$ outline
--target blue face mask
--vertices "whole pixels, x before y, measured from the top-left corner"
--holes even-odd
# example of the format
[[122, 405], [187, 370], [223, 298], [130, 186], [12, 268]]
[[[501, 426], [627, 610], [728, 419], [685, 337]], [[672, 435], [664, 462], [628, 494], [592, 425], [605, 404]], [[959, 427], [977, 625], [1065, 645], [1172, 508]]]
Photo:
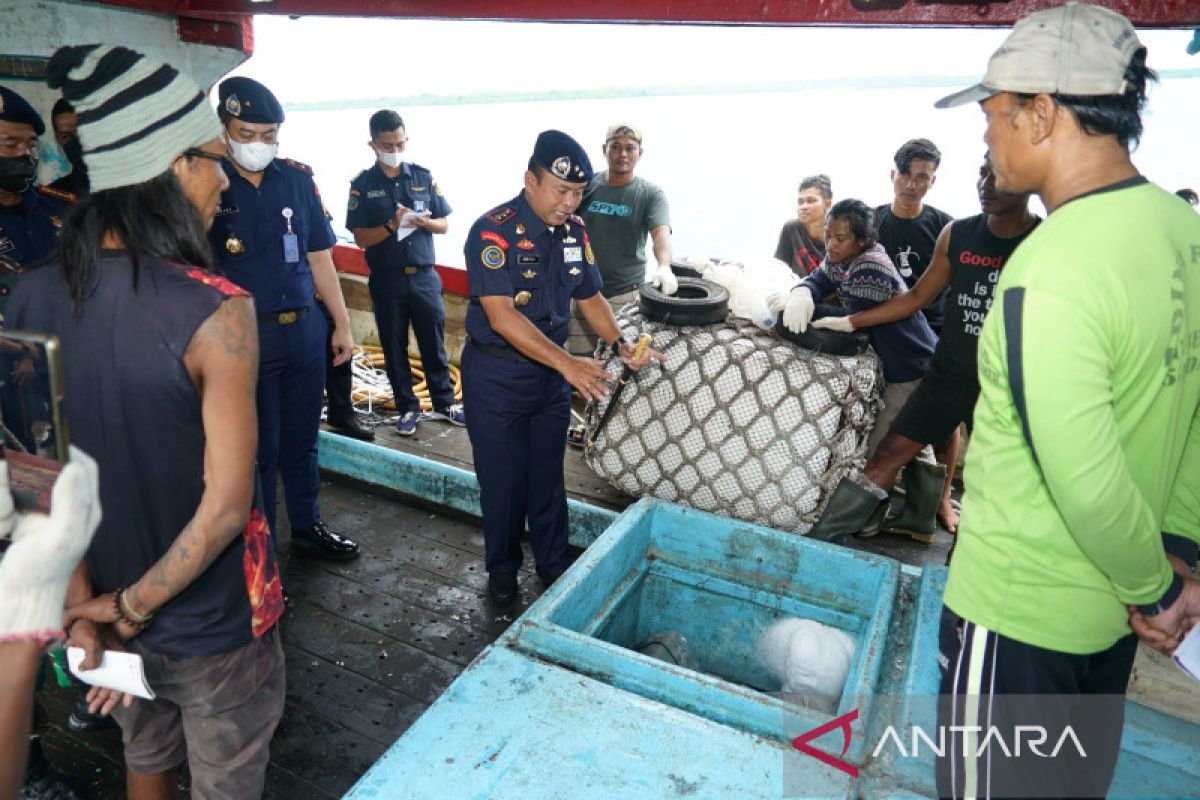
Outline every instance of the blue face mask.
[[32, 153], [23, 156], [9, 157], [0, 157], [0, 189], [14, 193], [19, 193], [25, 191], [32, 185], [37, 173], [38, 161]]

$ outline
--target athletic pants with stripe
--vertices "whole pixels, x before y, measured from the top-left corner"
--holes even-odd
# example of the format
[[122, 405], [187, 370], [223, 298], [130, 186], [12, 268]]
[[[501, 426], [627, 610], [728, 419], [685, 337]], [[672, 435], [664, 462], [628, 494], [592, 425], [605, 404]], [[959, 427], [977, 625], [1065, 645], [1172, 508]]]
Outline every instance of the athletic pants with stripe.
[[1105, 797], [1111, 780], [1119, 751], [1124, 718], [1124, 696], [1136, 651], [1136, 638], [1132, 633], [1102, 652], [1081, 655], [1059, 652], [1019, 642], [961, 618], [943, 606], [939, 639], [941, 684], [938, 713], [939, 731], [945, 731], [945, 745], [937, 762], [938, 796], [948, 798], [1050, 797], [1059, 798]]

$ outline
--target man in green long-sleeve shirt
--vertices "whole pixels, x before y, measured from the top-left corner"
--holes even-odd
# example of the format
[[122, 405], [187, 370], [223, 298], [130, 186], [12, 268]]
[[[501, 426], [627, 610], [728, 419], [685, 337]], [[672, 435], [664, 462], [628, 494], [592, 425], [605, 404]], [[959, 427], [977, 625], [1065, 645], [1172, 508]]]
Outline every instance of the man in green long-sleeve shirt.
[[[1073, 3], [1023, 18], [991, 60], [982, 83], [939, 102], [941, 107], [979, 100], [987, 122], [986, 139], [999, 191], [1039, 193], [1051, 215], [1015, 252], [1003, 271], [979, 346], [980, 396], [967, 466], [964, 510], [945, 595], [941, 642], [942, 726], [981, 726], [980, 733], [958, 735], [938, 764], [940, 795], [1083, 797], [1107, 792], [1119, 750], [1124, 694], [1136, 648], [1129, 608], [1150, 635], [1177, 642], [1185, 615], [1200, 612], [1200, 584], [1171, 568], [1195, 560], [1200, 531], [1200, 219], [1185, 203], [1139, 176], [1128, 151], [1139, 139], [1149, 71], [1144, 49], [1127, 19], [1100, 7]], [[1081, 744], [1051, 758], [1007, 758], [979, 747], [991, 725], [1011, 743], [1012, 728], [1021, 723], [1043, 725], [1053, 745], [1069, 726]]]

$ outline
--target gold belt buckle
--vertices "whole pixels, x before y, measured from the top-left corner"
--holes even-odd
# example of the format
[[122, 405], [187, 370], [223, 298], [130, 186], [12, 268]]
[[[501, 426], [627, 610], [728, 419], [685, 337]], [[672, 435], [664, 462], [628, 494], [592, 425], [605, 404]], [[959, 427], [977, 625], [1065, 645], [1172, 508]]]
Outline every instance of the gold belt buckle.
[[285, 312], [281, 312], [277, 318], [278, 324], [285, 325], [289, 325], [293, 323], [298, 319], [299, 315], [297, 311], [289, 311]]
[[419, 270], [419, 268], [415, 266], [405, 266], [404, 269], [404, 274], [409, 276], [416, 274]]

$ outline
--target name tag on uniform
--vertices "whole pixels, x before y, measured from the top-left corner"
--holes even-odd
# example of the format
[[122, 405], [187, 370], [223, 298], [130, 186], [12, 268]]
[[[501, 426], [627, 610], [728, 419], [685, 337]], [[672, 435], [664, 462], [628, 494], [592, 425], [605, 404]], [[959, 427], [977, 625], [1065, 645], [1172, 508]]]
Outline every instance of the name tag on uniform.
[[287, 230], [282, 239], [285, 263], [298, 263], [300, 259], [298, 238], [293, 231], [291, 222], [293, 215], [292, 208], [284, 207], [281, 212], [287, 224]]
[[366, 193], [367, 198], [380, 198], [385, 196], [386, 192], [383, 190], [371, 190]]
[[578, 246], [571, 247], [563, 247], [563, 254], [564, 262], [569, 263], [582, 261], [582, 248]]
[[290, 263], [298, 263], [300, 259], [298, 240], [297, 236], [290, 232], [283, 235], [283, 249], [285, 262]]

